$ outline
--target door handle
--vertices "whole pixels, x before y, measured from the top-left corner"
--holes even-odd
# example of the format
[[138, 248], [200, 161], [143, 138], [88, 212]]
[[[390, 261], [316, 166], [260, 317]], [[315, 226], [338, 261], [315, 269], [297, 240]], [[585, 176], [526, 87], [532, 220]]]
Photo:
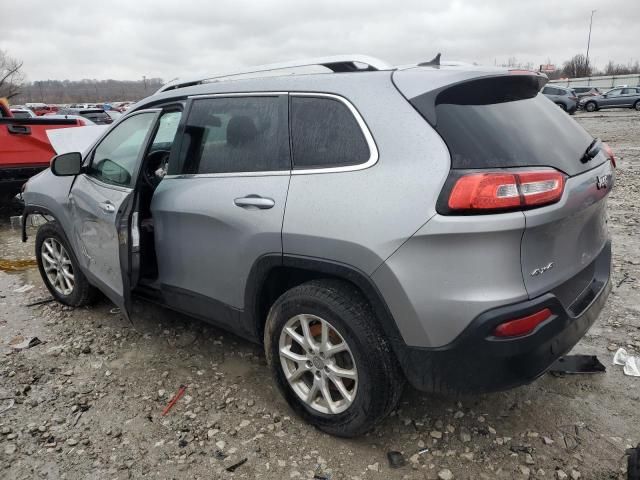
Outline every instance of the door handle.
[[31, 134], [31, 130], [29, 126], [11, 124], [7, 126], [8, 131], [10, 134], [25, 135], [29, 135]]
[[252, 194], [245, 197], [238, 198], [234, 199], [234, 204], [242, 208], [249, 209], [270, 209], [275, 205], [275, 201], [271, 198], [267, 198]]
[[116, 211], [115, 207], [112, 203], [108, 202], [104, 202], [99, 205], [102, 210], [107, 213], [112, 213]]

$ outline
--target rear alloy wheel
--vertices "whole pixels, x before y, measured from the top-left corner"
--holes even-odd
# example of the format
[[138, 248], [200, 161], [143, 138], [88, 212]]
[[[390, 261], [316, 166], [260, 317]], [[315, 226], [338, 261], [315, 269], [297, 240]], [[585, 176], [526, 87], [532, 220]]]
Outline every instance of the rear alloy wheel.
[[355, 437], [370, 430], [395, 408], [404, 386], [405, 380], [397, 361], [371, 307], [360, 291], [352, 284], [338, 280], [314, 280], [290, 289], [278, 298], [269, 311], [264, 334], [266, 357], [277, 386], [293, 410], [309, 423], [330, 434], [343, 437]]
[[557, 103], [557, 104], [562, 110], [567, 111], [567, 106], [563, 103]]
[[596, 110], [597, 106], [595, 102], [587, 102], [584, 107], [587, 112], [592, 112]]
[[344, 411], [351, 406], [357, 394], [358, 376], [353, 355], [348, 345], [338, 331], [327, 321], [317, 316], [301, 314], [293, 317], [286, 323], [280, 334], [279, 351], [281, 366], [289, 385], [303, 403], [312, 409], [324, 414], [336, 414]]

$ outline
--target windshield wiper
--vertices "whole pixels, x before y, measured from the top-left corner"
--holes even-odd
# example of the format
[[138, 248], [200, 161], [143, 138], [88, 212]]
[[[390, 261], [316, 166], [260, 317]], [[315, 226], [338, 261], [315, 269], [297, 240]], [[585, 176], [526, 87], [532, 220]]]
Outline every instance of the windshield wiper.
[[581, 159], [581, 163], [587, 163], [597, 156], [597, 154], [601, 151], [603, 144], [600, 138], [595, 138], [586, 150]]

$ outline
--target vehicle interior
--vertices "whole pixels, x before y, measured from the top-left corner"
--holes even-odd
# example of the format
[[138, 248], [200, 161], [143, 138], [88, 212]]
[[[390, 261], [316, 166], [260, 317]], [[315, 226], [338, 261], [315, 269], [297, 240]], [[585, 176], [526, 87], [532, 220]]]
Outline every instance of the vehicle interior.
[[135, 211], [137, 212], [138, 227], [140, 242], [140, 259], [138, 283], [147, 286], [152, 286], [158, 275], [157, 259], [155, 251], [154, 224], [150, 208], [153, 194], [167, 172], [171, 150], [182, 114], [181, 108], [173, 106], [167, 109], [161, 114], [158, 127], [142, 163], [136, 189], [137, 194]]

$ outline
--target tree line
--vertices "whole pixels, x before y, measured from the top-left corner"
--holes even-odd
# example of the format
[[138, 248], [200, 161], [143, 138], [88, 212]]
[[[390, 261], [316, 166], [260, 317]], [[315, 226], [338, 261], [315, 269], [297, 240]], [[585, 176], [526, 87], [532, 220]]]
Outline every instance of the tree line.
[[[561, 66], [552, 72], [547, 72], [549, 79], [568, 78], [577, 78], [593, 76], [608, 76], [617, 75], [636, 74], [640, 73], [640, 61], [636, 61], [625, 64], [616, 63], [611, 60], [607, 63], [603, 69], [599, 69], [592, 65], [585, 55], [581, 54], [576, 54], [568, 60], [564, 61]], [[522, 68], [530, 70], [536, 70], [535, 66], [530, 62], [524, 63], [519, 62], [516, 57], [510, 57], [503, 66], [511, 68]], [[553, 63], [549, 58], [547, 64]]]
[[15, 95], [11, 100], [13, 104], [36, 103], [58, 104], [81, 103], [97, 103], [117, 101], [136, 101], [152, 94], [164, 84], [160, 78], [152, 78], [134, 81], [106, 80], [85, 79], [76, 81], [68, 80], [52, 80], [28, 82], [22, 84], [19, 94]]

